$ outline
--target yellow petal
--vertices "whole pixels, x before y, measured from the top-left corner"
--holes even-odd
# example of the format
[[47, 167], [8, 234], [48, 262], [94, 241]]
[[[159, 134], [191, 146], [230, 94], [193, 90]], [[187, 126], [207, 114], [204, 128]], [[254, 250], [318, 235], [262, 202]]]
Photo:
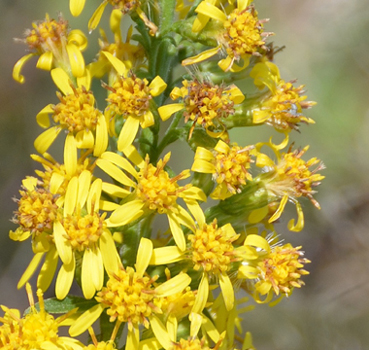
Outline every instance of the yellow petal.
[[114, 179], [122, 184], [126, 186], [133, 187], [137, 186], [136, 185], [123, 171], [109, 161], [105, 159], [98, 159], [95, 164], [99, 167], [106, 173]]
[[152, 330], [156, 338], [160, 343], [164, 349], [169, 349], [173, 347], [172, 341], [170, 338], [165, 326], [164, 325], [160, 320], [160, 319], [153, 315], [150, 319], [150, 324], [152, 328]]
[[103, 284], [104, 275], [103, 262], [100, 250], [95, 248], [85, 250], [83, 255], [81, 276], [82, 288], [83, 294], [86, 299], [91, 299], [94, 295], [96, 290], [100, 290], [102, 288]]
[[221, 46], [219, 44], [217, 47], [207, 50], [197, 55], [186, 59], [182, 61], [182, 65], [184, 66], [192, 64], [199, 63], [215, 55], [221, 50]]
[[92, 149], [94, 146], [94, 138], [93, 133], [89, 130], [81, 130], [75, 135], [76, 147], [80, 149]]
[[212, 4], [206, 1], [202, 1], [199, 5], [195, 10], [195, 12], [206, 16], [219, 21], [223, 24], [227, 19], [227, 17], [225, 13], [218, 8]]
[[142, 340], [141, 340], [139, 344], [138, 350], [158, 350], [162, 349], [162, 346], [156, 338], [150, 338]]
[[72, 73], [74, 77], [81, 77], [84, 75], [85, 71], [85, 65], [84, 58], [81, 52], [77, 46], [73, 44], [67, 44], [66, 48], [69, 59], [70, 64]]
[[36, 119], [37, 122], [41, 127], [46, 129], [47, 128], [51, 125], [50, 124], [49, 114], [53, 114], [54, 111], [52, 107], [54, 106], [51, 104], [50, 104], [45, 107], [37, 114]]
[[81, 334], [85, 331], [99, 318], [102, 313], [104, 309], [104, 308], [101, 304], [97, 304], [90, 309], [83, 313], [73, 324], [70, 328], [69, 331], [70, 336], [75, 337]]
[[197, 201], [193, 200], [189, 200], [185, 199], [185, 202], [189, 210], [195, 219], [199, 226], [203, 225], [205, 222], [205, 216], [203, 211]]
[[239, 72], [243, 70], [248, 67], [248, 66], [250, 62], [251, 55], [243, 55], [242, 58], [243, 62], [241, 66], [238, 65], [234, 63], [230, 68], [230, 71], [236, 73], [234, 72]]
[[73, 16], [76, 17], [80, 15], [85, 5], [85, 0], [70, 0], [70, 11]]
[[303, 229], [304, 225], [304, 217], [303, 213], [302, 208], [299, 202], [296, 202], [296, 210], [297, 208], [298, 219], [296, 225], [295, 224], [295, 220], [293, 219], [290, 220], [288, 224], [288, 229], [291, 231], [295, 232], [299, 232]]
[[126, 157], [134, 164], [139, 168], [141, 169], [144, 167], [145, 163], [144, 159], [141, 156], [137, 150], [132, 144], [131, 146], [127, 147], [123, 152]]
[[57, 251], [63, 263], [69, 265], [74, 258], [72, 249], [70, 244], [67, 238], [67, 234], [64, 228], [60, 222], [56, 221], [54, 224], [53, 231], [53, 235]]
[[270, 246], [266, 239], [263, 237], [255, 234], [251, 234], [247, 236], [245, 240], [244, 245], [248, 245], [263, 249], [265, 251], [269, 253], [270, 251]]
[[50, 51], [46, 51], [48, 52], [44, 52], [39, 58], [37, 62], [36, 67], [43, 70], [50, 71], [53, 67], [53, 53]]
[[96, 128], [96, 136], [94, 149], [93, 156], [98, 157], [107, 149], [109, 140], [108, 135], [108, 131], [107, 127], [106, 120], [103, 114], [101, 114], [98, 119], [97, 125]]
[[201, 314], [206, 305], [208, 299], [209, 293], [209, 284], [208, 277], [206, 273], [203, 273], [203, 274], [197, 293], [195, 301], [193, 306], [192, 311], [193, 312]]
[[124, 204], [114, 211], [110, 217], [107, 221], [108, 227], [113, 227], [122, 226], [132, 222], [142, 216], [143, 212], [142, 208], [145, 204], [140, 200], [134, 200]]
[[138, 325], [135, 325], [131, 328], [133, 329], [128, 329], [127, 340], [125, 348], [127, 350], [137, 350], [139, 346], [140, 339], [139, 338], [140, 335]]
[[32, 276], [36, 270], [40, 263], [43, 256], [46, 253], [42, 252], [40, 253], [35, 254], [25, 271], [21, 277], [17, 285], [18, 290], [19, 289], [23, 287], [28, 281]]
[[183, 103], [178, 103], [176, 104], [171, 104], [159, 107], [158, 110], [158, 112], [162, 120], [165, 121], [170, 118], [173, 114], [185, 108]]
[[126, 148], [131, 145], [136, 137], [139, 127], [140, 122], [138, 118], [133, 117], [129, 116], [126, 120], [119, 135], [117, 146], [119, 151], [123, 151]]
[[169, 314], [167, 321], [166, 326], [170, 339], [172, 342], [176, 342], [177, 337], [178, 323], [176, 316]]
[[116, 203], [100, 200], [100, 206], [99, 204], [100, 210], [107, 211], [113, 211], [120, 207], [120, 205]]
[[146, 128], [151, 126], [155, 124], [155, 121], [153, 113], [149, 110], [144, 114], [143, 119], [141, 118], [140, 124], [142, 128]]
[[34, 177], [30, 177], [30, 176], [25, 179], [22, 180], [22, 186], [23, 186], [29, 191], [33, 191], [37, 185], [38, 181], [38, 179]]
[[113, 9], [112, 13], [111, 11], [110, 22], [110, 28], [112, 32], [112, 33], [116, 34], [120, 36], [120, 26], [123, 15], [122, 11], [118, 9]]
[[218, 63], [218, 65], [222, 70], [226, 72], [230, 70], [234, 62], [234, 58], [232, 58], [229, 56], [228, 55], [225, 59], [221, 59]]
[[249, 279], [254, 279], [258, 278], [259, 270], [254, 267], [246, 265], [244, 265], [239, 267], [237, 278], [242, 279], [248, 278]]
[[143, 276], [150, 262], [153, 250], [153, 244], [151, 240], [146, 238], [141, 238], [137, 254], [135, 268], [138, 276], [141, 277]]
[[[64, 217], [69, 216], [67, 215], [72, 215], [76, 208], [77, 200], [78, 187], [79, 183], [77, 177], [73, 177], [69, 182], [66, 192], [65, 196], [64, 213]], [[78, 208], [81, 209], [83, 208]]]
[[171, 295], [182, 292], [191, 282], [191, 278], [185, 273], [181, 273], [156, 287], [155, 292], [159, 294], [161, 297], [165, 297]]
[[203, 319], [204, 316], [194, 312], [191, 312], [189, 316], [189, 320], [191, 321], [190, 330], [190, 336], [192, 337], [196, 337], [202, 325]]
[[34, 142], [34, 146], [37, 151], [41, 154], [42, 154], [46, 152], [57, 137], [62, 129], [58, 126], [54, 126], [46, 130], [41, 134], [38, 136]]
[[100, 4], [93, 14], [88, 23], [88, 28], [90, 32], [95, 29], [98, 25], [100, 21], [105, 8], [108, 3], [108, 1], [104, 1], [104, 2]]
[[118, 272], [119, 266], [121, 263], [114, 241], [111, 234], [109, 230], [105, 229], [102, 234], [100, 238], [99, 243], [101, 253], [105, 268], [109, 275], [113, 274]]
[[102, 53], [108, 60], [112, 65], [119, 75], [124, 76], [126, 76], [128, 72], [128, 70], [125, 64], [120, 60], [119, 59], [108, 52], [106, 51], [101, 51], [101, 55]]
[[234, 304], [234, 292], [232, 284], [228, 275], [224, 273], [225, 274], [219, 274], [219, 282], [225, 304], [227, 311], [229, 311], [233, 308]]
[[171, 232], [175, 242], [178, 247], [183, 252], [186, 248], [186, 243], [184, 234], [179, 222], [178, 218], [172, 213], [168, 211], [168, 215], [167, 215]]
[[239, 104], [243, 102], [245, 98], [244, 94], [242, 92], [237, 86], [233, 85], [232, 85], [228, 92], [232, 95], [231, 96], [230, 98], [235, 104]]
[[272, 216], [268, 221], [270, 223], [271, 223], [279, 219], [284, 210], [286, 204], [288, 200], [288, 195], [284, 195], [279, 205], [279, 206], [275, 212]]
[[73, 94], [74, 92], [71, 86], [71, 81], [67, 73], [61, 68], [56, 68], [51, 71], [51, 76], [54, 82], [59, 89], [64, 95]]
[[190, 188], [186, 189], [181, 192], [180, 197], [184, 199], [185, 201], [188, 200], [198, 200], [206, 202], [207, 198], [204, 192], [199, 188], [195, 186], [191, 186]]
[[88, 193], [87, 202], [87, 209], [90, 214], [92, 211], [97, 212], [100, 210], [99, 205], [101, 196], [102, 188], [102, 180], [98, 178], [92, 183], [92, 184]]
[[84, 170], [80, 175], [78, 178], [78, 191], [77, 200], [78, 206], [79, 208], [83, 208], [89, 194], [90, 185], [92, 177], [92, 175], [88, 170]]
[[209, 318], [204, 315], [202, 316], [203, 320], [202, 328], [204, 333], [206, 334], [216, 343], [219, 341], [220, 337], [219, 331], [217, 329], [214, 324]]
[[37, 55], [35, 53], [31, 53], [24, 56], [20, 59], [18, 60], [14, 66], [12, 75], [14, 80], [20, 83], [24, 83], [25, 81], [25, 79], [23, 75], [21, 75], [21, 71], [25, 63], [33, 57]]
[[53, 244], [48, 252], [47, 252], [44, 263], [40, 271], [37, 281], [37, 288], [39, 288], [44, 292], [48, 289], [54, 277], [58, 262], [58, 254], [55, 246]]
[[64, 182], [65, 181], [65, 177], [61, 174], [59, 174], [55, 172], [53, 172], [51, 176], [49, 187], [52, 194], [56, 194], [58, 191], [60, 187]]
[[[68, 44], [74, 44], [80, 51], [84, 51], [87, 47], [88, 46], [88, 42], [87, 38], [83, 32], [84, 31], [82, 31], [78, 29], [73, 29], [75, 30], [70, 31], [68, 35]], [[82, 0], [78, 0], [80, 1]]]
[[264, 206], [264, 207], [257, 209], [253, 210], [250, 214], [248, 218], [248, 222], [251, 224], [257, 223], [262, 221], [266, 216], [269, 212], [268, 206]]
[[112, 196], [114, 196], [120, 198], [124, 198], [128, 196], [131, 192], [119, 186], [104, 182], [103, 184], [102, 182], [102, 190]]
[[57, 298], [59, 299], [63, 299], [67, 296], [69, 292], [74, 278], [75, 268], [75, 259], [73, 255], [71, 262], [68, 264], [63, 264], [60, 269], [56, 280], [55, 293]]
[[151, 82], [149, 85], [150, 90], [150, 94], [155, 97], [161, 94], [166, 89], [167, 85], [163, 79], [159, 76], [156, 76]]
[[180, 250], [177, 246], [165, 246], [167, 247], [162, 247], [154, 249], [151, 257], [150, 264], [151, 265], [161, 265], [173, 263], [181, 260], [184, 259], [184, 252]]
[[259, 124], [263, 123], [268, 120], [271, 116], [271, 114], [268, 110], [264, 110], [256, 109], [254, 110], [253, 111], [253, 123], [255, 124]]
[[101, 159], [105, 159], [118, 166], [128, 172], [136, 179], [138, 179], [138, 174], [136, 170], [129, 161], [116, 153], [112, 152], [106, 152], [101, 155]]

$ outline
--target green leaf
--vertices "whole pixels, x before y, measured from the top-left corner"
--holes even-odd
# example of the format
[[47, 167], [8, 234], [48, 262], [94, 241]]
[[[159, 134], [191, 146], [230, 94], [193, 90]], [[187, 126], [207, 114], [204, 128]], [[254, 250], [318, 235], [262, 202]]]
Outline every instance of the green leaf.
[[[78, 307], [78, 312], [84, 312], [92, 307], [98, 303], [94, 300], [87, 300], [82, 297], [74, 296], [67, 296], [64, 300], [59, 300], [56, 298], [51, 298], [44, 300], [45, 309], [48, 313], [55, 314], [64, 314]], [[28, 314], [32, 311], [30, 307], [25, 310], [24, 314]], [[35, 306], [38, 311], [40, 311], [39, 303], [36, 303]]]

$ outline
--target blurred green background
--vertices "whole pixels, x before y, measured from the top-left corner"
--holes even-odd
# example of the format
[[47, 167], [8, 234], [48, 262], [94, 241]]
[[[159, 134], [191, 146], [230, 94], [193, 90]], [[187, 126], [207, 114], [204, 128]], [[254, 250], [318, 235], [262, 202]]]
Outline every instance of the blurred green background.
[[[294, 133], [291, 138], [300, 146], [311, 145], [306, 157], [316, 156], [323, 160], [327, 168], [323, 173], [326, 177], [316, 196], [322, 207], [321, 211], [316, 210], [305, 200], [306, 227], [302, 233], [289, 233], [283, 220], [278, 229], [285, 239], [295, 245], [303, 245], [306, 255], [313, 262], [307, 267], [311, 274], [305, 278], [306, 286], [275, 307], [261, 306], [244, 316], [244, 329], [252, 331], [257, 350], [350, 349], [369, 349], [369, 165], [368, 158], [369, 136], [369, 2], [365, 0], [320, 0], [298, 1], [290, 0], [270, 1], [254, 0], [261, 18], [271, 18], [265, 29], [277, 33], [272, 39], [277, 46], [285, 45], [286, 49], [274, 58], [285, 80], [298, 79], [298, 83], [306, 85], [309, 100], [318, 101], [317, 105], [307, 115], [317, 121], [315, 125], [301, 127], [302, 134]], [[33, 142], [41, 130], [35, 122], [35, 116], [46, 104], [56, 102], [55, 89], [49, 78], [49, 73], [35, 69], [35, 59], [26, 65], [24, 72], [27, 84], [21, 85], [13, 81], [11, 75], [13, 65], [25, 52], [25, 46], [14, 42], [13, 38], [20, 38], [33, 20], [44, 18], [45, 12], [55, 17], [60, 10], [70, 22], [71, 26], [86, 30], [88, 18], [101, 1], [90, 0], [81, 17], [75, 19], [69, 14], [68, 1], [26, 0], [0, 0], [0, 146], [1, 150], [0, 167], [0, 226], [0, 304], [23, 309], [28, 305], [24, 290], [17, 291], [16, 284], [32, 256], [29, 241], [21, 244], [8, 240], [8, 231], [16, 227], [9, 221], [16, 206], [11, 199], [17, 196], [21, 180], [27, 175], [33, 174], [35, 166], [28, 155], [34, 152]], [[246, 129], [233, 133], [240, 143], [246, 145], [252, 142]], [[260, 126], [260, 139], [266, 140], [271, 130]], [[97, 32], [88, 37], [91, 43], [96, 42]]]

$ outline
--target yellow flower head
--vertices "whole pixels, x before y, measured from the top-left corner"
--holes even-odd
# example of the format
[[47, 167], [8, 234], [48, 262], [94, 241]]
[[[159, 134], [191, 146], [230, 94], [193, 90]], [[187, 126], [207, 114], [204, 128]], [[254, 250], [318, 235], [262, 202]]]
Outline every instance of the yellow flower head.
[[[303, 268], [305, 263], [310, 263], [309, 259], [303, 258], [304, 253], [300, 251], [301, 247], [294, 248], [291, 244], [279, 245], [270, 245], [267, 239], [255, 234], [249, 234], [245, 240], [244, 247], [249, 250], [248, 257], [244, 259], [240, 268], [238, 277], [242, 279], [249, 279], [254, 280], [255, 298], [258, 302], [268, 302], [272, 299], [274, 295], [279, 296], [281, 292], [288, 297], [292, 292], [293, 288], [299, 288], [305, 283], [300, 279], [302, 275], [310, 274]], [[261, 301], [260, 296], [266, 296], [265, 301]]]
[[[269, 222], [273, 222], [280, 217], [288, 200], [296, 204], [298, 220], [295, 226], [293, 219], [288, 224], [289, 229], [293, 231], [300, 231], [304, 225], [304, 219], [301, 205], [298, 203], [297, 198], [306, 197], [311, 201], [316, 208], [320, 209], [319, 203], [314, 199], [313, 194], [317, 192], [314, 189], [324, 177], [316, 172], [325, 168], [318, 158], [312, 158], [308, 161], [305, 161], [301, 158], [309, 148], [308, 146], [302, 149], [298, 149], [292, 152], [291, 148], [285, 153], [280, 154], [276, 147], [271, 145], [277, 156], [278, 162], [274, 163], [269, 157], [264, 154], [258, 154], [256, 164], [261, 167], [266, 166], [268, 172], [262, 175], [265, 186], [271, 199], [279, 199], [281, 200], [278, 208], [269, 220]], [[316, 164], [318, 166], [313, 170], [308, 169]], [[259, 150], [262, 144], [256, 145]]]
[[116, 328], [117, 330], [122, 322], [128, 323], [127, 347], [133, 344], [138, 344], [140, 336], [139, 333], [139, 326], [149, 327], [151, 319], [157, 314], [162, 314], [161, 301], [164, 297], [181, 292], [188, 286], [191, 281], [190, 277], [186, 274], [182, 273], [161, 284], [155, 284], [158, 276], [152, 277], [146, 274], [146, 269], [150, 261], [153, 249], [152, 242], [148, 239], [142, 238], [139, 246], [135, 268], [131, 267], [121, 267], [111, 275], [105, 287], [97, 294], [96, 299], [99, 303], [80, 317], [72, 326], [69, 331], [72, 336], [79, 335], [92, 325], [105, 309], [110, 318], [110, 322], [116, 322]]
[[6, 350], [20, 349], [24, 350], [43, 349], [50, 348], [63, 350], [64, 349], [82, 350], [83, 346], [79, 341], [66, 337], [61, 337], [58, 335], [60, 324], [66, 317], [66, 315], [56, 319], [51, 315], [45, 311], [43, 296], [41, 290], [36, 291], [39, 300], [40, 310], [38, 312], [34, 304], [31, 286], [27, 284], [27, 292], [30, 304], [30, 312], [22, 317], [19, 311], [15, 309], [10, 309], [2, 305], [1, 307], [5, 314], [0, 320], [2, 324], [0, 327], [0, 348]]
[[[216, 47], [201, 53], [194, 57], [188, 58], [182, 62], [182, 65], [186, 65], [198, 63], [217, 54], [221, 50], [225, 51], [227, 57], [219, 61], [218, 65], [225, 71], [239, 71], [245, 69], [249, 63], [250, 55], [257, 55], [259, 48], [265, 48], [265, 43], [264, 38], [272, 33], [263, 33], [263, 23], [267, 21], [257, 19], [257, 13], [253, 6], [247, 6], [251, 2], [247, 0], [241, 0], [237, 2], [237, 7], [227, 15], [211, 2], [207, 1], [202, 1], [196, 9], [198, 16], [195, 21], [192, 30], [197, 33], [202, 30], [210, 19], [215, 20], [218, 26], [216, 37], [219, 45]], [[243, 59], [243, 66], [237, 66], [234, 61], [238, 62]]]
[[[171, 157], [169, 152], [163, 160], [159, 160], [156, 166], [150, 163], [149, 157], [147, 155], [145, 161], [141, 159], [137, 164], [141, 170], [138, 173], [127, 160], [111, 152], [105, 152], [102, 156], [96, 163], [99, 167], [123, 185], [133, 188], [131, 192], [114, 185], [105, 185], [104, 188], [109, 194], [121, 193], [118, 195], [124, 198], [131, 194], [128, 201], [114, 210], [108, 221], [108, 226], [111, 227], [123, 226], [139, 218], [145, 214], [155, 213], [167, 215], [170, 227], [174, 239], [179, 248], [183, 251], [186, 246], [184, 234], [181, 225], [183, 225], [193, 230], [195, 226], [193, 218], [176, 202], [179, 198], [183, 199], [190, 211], [197, 221], [202, 221], [204, 215], [197, 201], [200, 200], [207, 200], [205, 194], [198, 188], [189, 184], [182, 187], [177, 184], [177, 181], [184, 179], [190, 176], [189, 170], [185, 170], [176, 176], [171, 178], [164, 168]], [[121, 169], [127, 171], [136, 181], [132, 181]]]
[[201, 340], [197, 338], [192, 339], [191, 337], [190, 339], [184, 340], [186, 339], [181, 339], [177, 342], [173, 343], [173, 345], [167, 350], [210, 350], [210, 347], [205, 345], [205, 337]]
[[305, 101], [307, 97], [303, 95], [304, 91], [304, 86], [294, 87], [292, 82], [286, 82], [280, 79], [278, 67], [274, 64], [270, 62], [263, 62], [255, 65], [250, 74], [251, 77], [254, 78], [255, 85], [262, 89], [266, 86], [270, 90], [270, 94], [265, 97], [258, 108], [253, 110], [253, 122], [257, 124], [264, 123], [272, 126], [278, 131], [286, 133], [292, 130], [298, 130], [298, 124], [302, 122], [308, 124], [315, 123], [312, 119], [305, 117], [302, 113], [303, 109], [311, 108], [316, 103], [311, 101]]
[[215, 147], [213, 151], [208, 150], [202, 147], [198, 147], [195, 154], [194, 161], [191, 170], [202, 173], [209, 173], [213, 174], [213, 179], [217, 185], [210, 197], [214, 199], [220, 199], [222, 200], [234, 194], [241, 192], [242, 186], [246, 184], [246, 180], [251, 181], [252, 177], [248, 170], [252, 161], [250, 151], [255, 147], [251, 146], [242, 148], [236, 145], [231, 147], [224, 142], [220, 140]]
[[[53, 222], [57, 219], [59, 206], [56, 204], [59, 196], [52, 193], [46, 189], [40, 187], [37, 178], [29, 177], [23, 181], [22, 189], [24, 190], [19, 191], [21, 198], [17, 200], [18, 208], [12, 221], [20, 227], [14, 232], [10, 231], [10, 237], [14, 240], [23, 240], [27, 238], [31, 235], [34, 241], [38, 235], [39, 236], [44, 233], [52, 233]], [[48, 237], [51, 243], [51, 236], [45, 236], [45, 240]]]
[[51, 19], [47, 13], [44, 21], [33, 23], [33, 29], [27, 30], [25, 33], [26, 38], [23, 40], [28, 46], [32, 53], [23, 56], [15, 65], [13, 71], [13, 78], [20, 83], [24, 83], [24, 77], [20, 74], [25, 63], [34, 56], [40, 56], [37, 63], [37, 68], [48, 70], [57, 67], [62, 67], [67, 70], [70, 70], [74, 77], [82, 77], [85, 73], [85, 65], [83, 56], [81, 52], [87, 47], [87, 40], [84, 34], [79, 30], [73, 30], [69, 32], [68, 27], [68, 22], [60, 16], [58, 20]]
[[196, 296], [195, 292], [188, 287], [181, 292], [167, 297], [162, 299], [161, 308], [165, 315], [170, 315], [178, 320], [180, 320], [185, 317], [189, 315], [194, 304]]
[[189, 133], [189, 138], [191, 138], [193, 130], [196, 125], [202, 126], [210, 136], [215, 137], [227, 138], [228, 135], [222, 119], [235, 113], [234, 105], [240, 103], [244, 100], [244, 96], [240, 90], [234, 85], [228, 87], [215, 85], [209, 81], [201, 81], [197, 79], [191, 81], [184, 80], [181, 88], [175, 87], [170, 95], [173, 101], [181, 97], [183, 102], [159, 107], [158, 111], [163, 120], [167, 119], [176, 112], [183, 110], [183, 115], [187, 123], [190, 119], [193, 123]]
[[86, 299], [92, 298], [96, 291], [102, 289], [104, 278], [104, 267], [109, 274], [116, 272], [120, 261], [111, 233], [106, 227], [105, 217], [106, 213], [100, 214], [99, 209], [102, 183], [101, 179], [96, 179], [91, 185], [92, 174], [88, 171], [84, 171], [78, 176], [73, 177], [69, 183], [66, 191], [63, 217], [54, 223], [53, 234], [57, 251], [63, 264], [59, 272], [56, 284], [56, 295], [59, 299], [63, 299], [69, 292], [74, 276], [77, 261], [82, 257], [81, 272], [82, 291]]

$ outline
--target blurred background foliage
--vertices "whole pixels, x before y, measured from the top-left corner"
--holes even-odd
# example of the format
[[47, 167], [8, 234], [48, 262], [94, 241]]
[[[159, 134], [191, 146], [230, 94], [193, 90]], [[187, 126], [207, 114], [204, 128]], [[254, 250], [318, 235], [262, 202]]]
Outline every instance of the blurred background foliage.
[[[306, 228], [300, 233], [292, 233], [285, 230], [289, 213], [285, 214], [277, 228], [285, 239], [295, 245], [302, 245], [306, 255], [313, 262], [308, 267], [311, 274], [305, 278], [306, 286], [275, 307], [260, 306], [250, 313], [244, 315], [244, 329], [252, 331], [257, 350], [350, 349], [369, 349], [369, 298], [369, 164], [368, 160], [369, 138], [369, 2], [365, 0], [312, 0], [306, 1], [284, 0], [272, 1], [254, 0], [261, 18], [271, 18], [265, 29], [276, 33], [271, 39], [278, 45], [287, 47], [274, 58], [285, 80], [299, 79], [297, 83], [306, 85], [308, 98], [319, 103], [307, 113], [317, 124], [301, 127], [301, 134], [293, 133], [290, 138], [299, 146], [311, 145], [305, 159], [315, 156], [323, 160], [327, 168], [323, 173], [326, 177], [316, 197], [323, 208], [319, 212], [305, 200]], [[57, 102], [55, 90], [48, 73], [35, 69], [35, 60], [27, 64], [24, 72], [26, 84], [20, 85], [13, 81], [11, 75], [13, 65], [25, 52], [25, 46], [14, 42], [13, 38], [21, 38], [25, 29], [30, 27], [33, 20], [44, 18], [46, 11], [53, 17], [61, 11], [70, 22], [71, 27], [86, 31], [88, 18], [101, 1], [87, 0], [87, 5], [81, 17], [75, 19], [69, 14], [68, 1], [26, 0], [0, 0], [0, 146], [1, 152], [0, 165], [0, 226], [0, 304], [22, 309], [28, 306], [24, 290], [17, 291], [16, 284], [32, 256], [30, 242], [19, 244], [8, 239], [8, 231], [16, 227], [9, 221], [17, 205], [10, 199], [17, 196], [21, 180], [27, 175], [33, 175], [36, 166], [28, 156], [34, 152], [33, 141], [41, 131], [35, 121], [36, 114], [47, 104]], [[258, 141], [266, 141], [272, 131], [265, 126], [253, 130], [244, 129], [232, 131], [232, 135], [242, 146]], [[97, 30], [89, 36], [91, 56], [96, 52], [98, 34]]]

